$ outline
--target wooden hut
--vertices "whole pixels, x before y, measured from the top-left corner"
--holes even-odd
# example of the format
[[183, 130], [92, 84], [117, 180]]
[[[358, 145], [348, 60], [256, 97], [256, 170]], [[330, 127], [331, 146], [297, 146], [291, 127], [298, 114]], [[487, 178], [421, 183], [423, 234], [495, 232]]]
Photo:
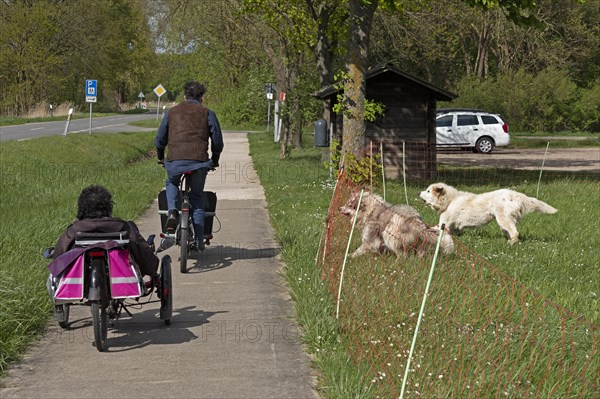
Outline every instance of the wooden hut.
[[[381, 103], [385, 106], [384, 114], [375, 121], [366, 123], [366, 137], [377, 150], [382, 146], [386, 177], [397, 178], [402, 177], [402, 171], [406, 170], [408, 176], [417, 177], [430, 177], [435, 174], [436, 166], [436, 101], [450, 101], [457, 96], [398, 69], [389, 63], [370, 68], [366, 74], [366, 98]], [[333, 108], [337, 101], [337, 96], [341, 90], [333, 87], [328, 87], [315, 94], [315, 97], [329, 101], [330, 113], [335, 136], [340, 138], [342, 129], [342, 116], [334, 113]]]

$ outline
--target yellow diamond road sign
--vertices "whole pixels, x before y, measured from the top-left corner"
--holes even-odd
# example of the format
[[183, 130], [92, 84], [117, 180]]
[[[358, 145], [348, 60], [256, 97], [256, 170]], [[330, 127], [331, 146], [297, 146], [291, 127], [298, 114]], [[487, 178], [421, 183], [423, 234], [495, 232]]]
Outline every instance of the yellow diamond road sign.
[[159, 84], [159, 85], [155, 87], [153, 91], [155, 92], [158, 97], [160, 97], [164, 94], [166, 93], [166, 89], [161, 85], [163, 84]]

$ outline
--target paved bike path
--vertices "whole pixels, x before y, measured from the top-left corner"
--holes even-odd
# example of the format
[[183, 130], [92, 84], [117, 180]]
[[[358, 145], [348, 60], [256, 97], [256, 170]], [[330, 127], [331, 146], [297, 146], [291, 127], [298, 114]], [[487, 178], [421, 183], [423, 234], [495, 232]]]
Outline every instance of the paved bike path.
[[[35, 345], [23, 361], [12, 368], [0, 389], [0, 397], [7, 398], [315, 398], [314, 381], [308, 358], [299, 344], [297, 327], [293, 319], [293, 306], [279, 274], [282, 265], [278, 259], [278, 250], [268, 218], [263, 190], [252, 166], [246, 134], [224, 132], [225, 148], [219, 169], [209, 174], [206, 189], [218, 192], [217, 212], [220, 223], [215, 220], [215, 238], [206, 251], [188, 260], [189, 273], [179, 273], [178, 246], [166, 251], [173, 260], [174, 296], [174, 313], [171, 326], [166, 326], [157, 317], [159, 303], [149, 304], [140, 309], [132, 309], [133, 317], [120, 318], [109, 332], [109, 351], [101, 354], [94, 348], [89, 307], [77, 307], [71, 311], [72, 329], [64, 331], [53, 323], [42, 341]], [[159, 232], [160, 227], [156, 201], [137, 222], [143, 235]]]

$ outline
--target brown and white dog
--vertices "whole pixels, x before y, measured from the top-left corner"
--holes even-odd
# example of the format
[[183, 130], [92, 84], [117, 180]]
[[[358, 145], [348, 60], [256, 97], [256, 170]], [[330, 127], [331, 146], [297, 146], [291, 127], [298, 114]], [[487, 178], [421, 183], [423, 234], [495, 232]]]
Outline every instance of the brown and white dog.
[[[361, 231], [362, 245], [350, 256], [355, 257], [368, 252], [379, 252], [387, 248], [392, 251], [398, 256], [411, 252], [415, 252], [422, 257], [428, 250], [434, 251], [439, 235], [439, 229], [435, 227], [431, 228], [423, 221], [421, 216], [416, 209], [407, 205], [393, 205], [385, 201], [378, 195], [368, 192], [364, 192], [357, 218], [357, 224]], [[340, 213], [353, 218], [357, 211], [360, 196], [360, 192], [352, 194], [346, 204], [340, 208]], [[450, 235], [446, 234], [442, 238], [441, 249], [446, 254], [454, 252], [454, 243]]]
[[502, 189], [481, 194], [477, 194], [460, 191], [444, 183], [434, 183], [419, 194], [420, 198], [440, 215], [439, 225], [445, 224], [451, 231], [458, 232], [467, 227], [480, 227], [495, 219], [511, 244], [519, 241], [519, 235], [516, 226], [522, 216], [535, 211], [550, 214], [557, 213], [556, 209], [544, 202], [515, 191], [507, 189]]

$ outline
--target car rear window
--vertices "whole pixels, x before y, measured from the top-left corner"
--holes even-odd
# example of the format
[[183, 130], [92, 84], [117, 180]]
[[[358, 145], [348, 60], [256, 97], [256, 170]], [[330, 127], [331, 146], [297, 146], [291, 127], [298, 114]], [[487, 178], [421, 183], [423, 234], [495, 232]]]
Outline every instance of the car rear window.
[[478, 125], [479, 123], [476, 115], [458, 115], [457, 118], [457, 126], [463, 126]]
[[451, 115], [447, 115], [436, 119], [436, 126], [439, 127], [451, 127], [452, 125], [453, 116]]
[[481, 117], [483, 124], [498, 124], [500, 123], [497, 119], [496, 117], [489, 115], [481, 115]]

